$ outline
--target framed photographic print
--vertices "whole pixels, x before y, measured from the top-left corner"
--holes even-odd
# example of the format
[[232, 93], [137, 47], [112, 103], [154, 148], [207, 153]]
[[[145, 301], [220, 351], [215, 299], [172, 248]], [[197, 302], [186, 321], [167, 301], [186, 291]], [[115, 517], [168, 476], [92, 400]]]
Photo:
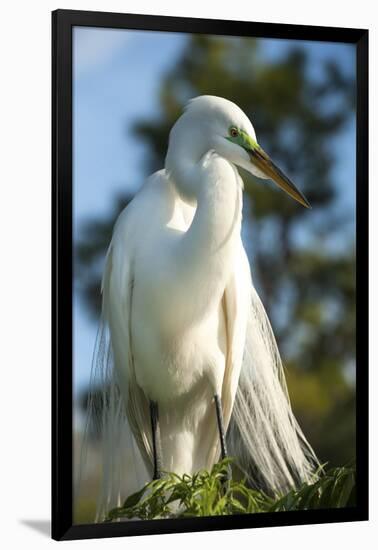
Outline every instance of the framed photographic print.
[[368, 233], [368, 34], [367, 30], [58, 10], [52, 13], [53, 171], [53, 425], [52, 532], [55, 540], [364, 520], [368, 519], [368, 300], [367, 267]]

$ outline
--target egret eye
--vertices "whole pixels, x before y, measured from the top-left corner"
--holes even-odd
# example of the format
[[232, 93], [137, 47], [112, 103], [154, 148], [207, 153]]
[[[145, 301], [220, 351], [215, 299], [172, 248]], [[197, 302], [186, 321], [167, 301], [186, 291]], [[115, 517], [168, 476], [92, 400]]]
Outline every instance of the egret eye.
[[229, 131], [230, 132], [230, 136], [234, 138], [238, 136], [239, 134], [239, 132], [237, 128], [235, 127], [231, 127]]

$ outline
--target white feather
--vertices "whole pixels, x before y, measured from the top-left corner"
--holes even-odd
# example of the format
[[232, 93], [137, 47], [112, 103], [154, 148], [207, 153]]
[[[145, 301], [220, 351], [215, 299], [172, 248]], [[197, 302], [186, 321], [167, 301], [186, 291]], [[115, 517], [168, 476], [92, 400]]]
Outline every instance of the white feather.
[[[213, 398], [216, 393], [221, 396], [223, 413], [230, 455], [235, 457], [252, 484], [272, 493], [288, 489], [310, 478], [317, 464], [316, 458], [294, 418], [288, 397], [282, 366], [272, 330], [252, 282], [249, 265], [240, 237], [242, 200], [242, 183], [237, 171], [237, 149], [221, 137], [233, 123], [254, 136], [252, 125], [239, 108], [224, 100], [207, 96], [192, 101], [171, 132], [165, 169], [151, 176], [117, 221], [108, 253], [103, 280], [103, 322], [91, 386], [109, 387], [110, 395], [104, 395], [102, 411], [103, 457], [102, 488], [99, 495], [97, 519], [102, 520], [109, 509], [117, 504], [139, 484], [149, 480], [152, 473], [152, 443], [149, 410], [149, 399], [158, 402], [162, 445], [163, 470], [192, 474], [200, 468], [209, 468], [219, 459], [220, 446]], [[240, 165], [246, 162], [245, 153], [240, 151]]]

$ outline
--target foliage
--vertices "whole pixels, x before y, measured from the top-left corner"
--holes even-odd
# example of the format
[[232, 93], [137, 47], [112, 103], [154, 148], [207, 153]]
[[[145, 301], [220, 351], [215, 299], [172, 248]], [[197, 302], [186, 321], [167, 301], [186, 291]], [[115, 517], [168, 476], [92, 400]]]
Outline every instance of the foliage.
[[161, 479], [150, 482], [137, 492], [129, 496], [121, 507], [111, 510], [106, 520], [107, 522], [122, 518], [154, 519], [159, 518], [190, 517], [241, 514], [322, 508], [340, 508], [354, 505], [355, 493], [355, 473], [352, 467], [335, 468], [323, 474], [312, 484], [305, 484], [285, 495], [278, 495], [274, 498], [248, 487], [245, 480], [237, 481], [227, 479], [232, 459], [228, 458], [214, 465], [210, 473], [204, 470], [190, 476], [186, 474], [182, 476], [169, 472]]

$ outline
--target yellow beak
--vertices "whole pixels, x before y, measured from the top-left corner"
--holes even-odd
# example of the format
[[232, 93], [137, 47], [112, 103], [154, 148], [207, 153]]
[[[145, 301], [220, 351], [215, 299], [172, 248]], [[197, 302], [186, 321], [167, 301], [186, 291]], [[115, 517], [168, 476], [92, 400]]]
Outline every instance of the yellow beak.
[[272, 161], [265, 151], [259, 146], [248, 149], [251, 161], [258, 169], [274, 182], [294, 199], [307, 208], [311, 208], [311, 207], [308, 201], [305, 197], [290, 180]]

